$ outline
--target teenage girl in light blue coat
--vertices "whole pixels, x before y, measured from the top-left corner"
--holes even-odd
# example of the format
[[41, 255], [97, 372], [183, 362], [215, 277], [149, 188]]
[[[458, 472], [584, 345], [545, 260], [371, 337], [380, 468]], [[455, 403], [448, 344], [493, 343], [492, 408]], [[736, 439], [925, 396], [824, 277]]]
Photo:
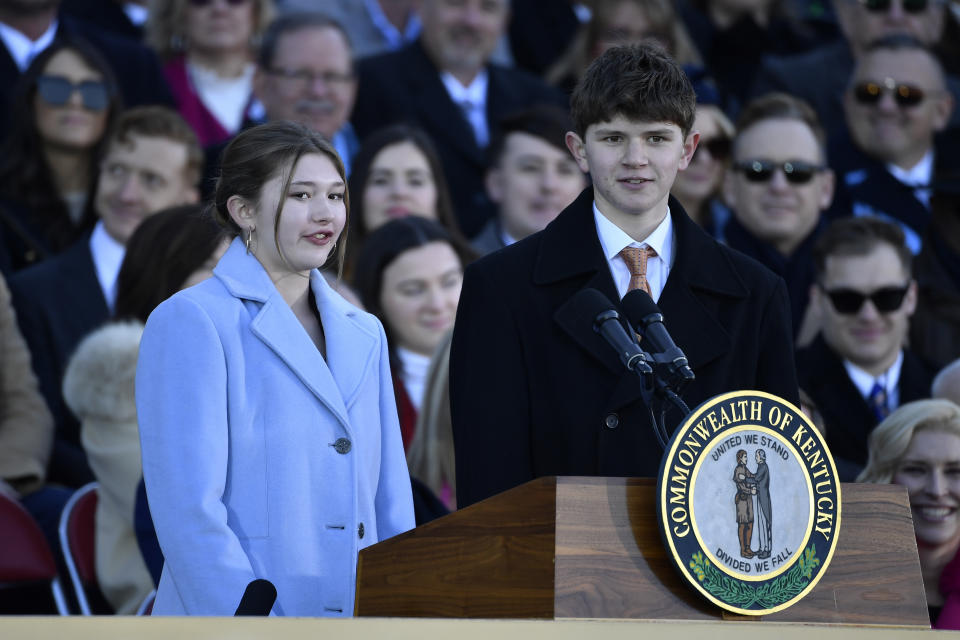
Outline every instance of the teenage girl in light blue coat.
[[318, 268], [342, 256], [348, 205], [343, 165], [331, 145], [297, 124], [271, 123], [242, 132], [225, 150], [215, 198], [215, 217], [238, 235], [207, 281], [174, 295], [151, 314], [141, 342], [136, 385], [144, 474], [150, 506], [165, 561], [154, 609], [154, 614], [233, 615], [249, 582], [263, 577], [278, 588], [273, 614], [300, 616], [350, 616], [353, 610], [357, 554], [361, 548], [414, 527], [410, 483], [402, 447], [383, 328], [374, 317], [350, 305], [326, 283]]

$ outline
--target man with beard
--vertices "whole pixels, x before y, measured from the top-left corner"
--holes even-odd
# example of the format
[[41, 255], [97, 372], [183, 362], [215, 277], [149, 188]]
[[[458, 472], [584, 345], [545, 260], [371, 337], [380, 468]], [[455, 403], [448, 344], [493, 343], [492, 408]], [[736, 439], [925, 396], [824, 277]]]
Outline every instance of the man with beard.
[[509, 15], [509, 0], [423, 0], [420, 12], [423, 33], [416, 41], [398, 51], [364, 59], [359, 64], [359, 83], [357, 101], [352, 120], [361, 138], [382, 125], [403, 121], [420, 126], [432, 137], [440, 154], [461, 228], [468, 237], [474, 237], [497, 210], [485, 192], [486, 148], [497, 133], [497, 124], [503, 116], [538, 103], [552, 103], [566, 108], [564, 97], [537, 78], [520, 71], [491, 64], [490, 60], [498, 41], [505, 31]]
[[1, 0], [0, 5], [0, 86], [4, 87], [4, 96], [0, 101], [0, 140], [8, 121], [8, 111], [13, 93], [11, 89], [32, 60], [58, 37], [68, 36], [85, 40], [95, 47], [110, 64], [117, 78], [126, 106], [153, 104], [173, 105], [173, 100], [161, 72], [159, 62], [151, 50], [133, 41], [113, 35], [95, 26], [60, 13], [60, 0]]

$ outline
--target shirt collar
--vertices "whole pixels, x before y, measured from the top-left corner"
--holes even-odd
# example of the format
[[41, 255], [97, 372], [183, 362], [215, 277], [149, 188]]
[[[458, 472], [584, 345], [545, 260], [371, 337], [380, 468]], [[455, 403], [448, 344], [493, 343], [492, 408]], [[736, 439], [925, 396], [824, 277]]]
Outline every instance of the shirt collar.
[[53, 42], [59, 24], [56, 17], [45, 32], [36, 40], [32, 40], [19, 31], [8, 25], [0, 22], [0, 37], [18, 68], [22, 72], [26, 69], [35, 57], [44, 50]]
[[102, 221], [98, 221], [95, 226], [90, 238], [90, 248], [98, 280], [103, 291], [109, 310], [113, 311], [116, 299], [116, 286], [119, 273], [125, 254], [125, 246], [117, 241], [107, 233]]
[[667, 265], [672, 265], [673, 239], [673, 229], [671, 213], [668, 206], [666, 215], [659, 225], [642, 241], [636, 241], [602, 214], [594, 201], [593, 211], [598, 234], [606, 259], [611, 260], [618, 255], [623, 248], [630, 246], [652, 248]]
[[122, 6], [123, 11], [132, 24], [139, 26], [144, 26], [148, 20], [149, 14], [149, 10], [147, 7], [131, 2], [125, 2]]
[[868, 397], [875, 383], [879, 383], [883, 387], [889, 397], [893, 397], [895, 391], [897, 390], [904, 357], [903, 351], [901, 349], [895, 362], [884, 372], [878, 376], [872, 375], [845, 359], [843, 363], [849, 377], [864, 398]]
[[440, 74], [440, 78], [451, 98], [458, 105], [467, 102], [475, 106], [481, 106], [485, 105], [489, 77], [486, 69], [482, 69], [477, 75], [469, 86], [464, 86], [453, 75], [443, 70]]
[[406, 42], [410, 42], [416, 39], [421, 30], [421, 22], [419, 16], [415, 13], [410, 13], [402, 33], [388, 20], [382, 10], [379, 0], [365, 0], [365, 9], [373, 24], [384, 38], [390, 49], [398, 49]]
[[887, 169], [898, 181], [909, 186], [920, 186], [924, 187], [929, 186], [933, 174], [934, 158], [933, 150], [929, 150], [916, 165], [909, 169], [904, 169], [893, 164], [888, 164]]

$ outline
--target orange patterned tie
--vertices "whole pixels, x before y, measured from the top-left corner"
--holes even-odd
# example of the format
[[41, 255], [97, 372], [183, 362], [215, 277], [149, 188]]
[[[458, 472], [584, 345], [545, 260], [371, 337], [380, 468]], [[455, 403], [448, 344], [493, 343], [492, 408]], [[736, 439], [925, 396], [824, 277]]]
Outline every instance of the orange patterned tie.
[[645, 291], [648, 295], [652, 295], [646, 276], [648, 258], [657, 256], [656, 250], [649, 247], [640, 248], [628, 246], [623, 249], [619, 254], [622, 258], [627, 266], [631, 274], [628, 291], [640, 288]]

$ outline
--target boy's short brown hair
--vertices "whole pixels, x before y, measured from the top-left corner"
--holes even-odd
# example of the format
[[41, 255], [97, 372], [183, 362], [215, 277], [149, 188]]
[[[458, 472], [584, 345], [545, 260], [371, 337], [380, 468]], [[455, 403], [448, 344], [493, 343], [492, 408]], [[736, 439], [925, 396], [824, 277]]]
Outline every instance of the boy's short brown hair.
[[650, 122], [671, 122], [679, 127], [685, 138], [693, 127], [696, 109], [696, 97], [692, 85], [684, 71], [658, 44], [643, 43], [634, 45], [615, 47], [607, 50], [591, 63], [571, 95], [571, 114], [576, 132], [582, 138], [591, 124], [609, 121], [618, 115], [634, 120]]

